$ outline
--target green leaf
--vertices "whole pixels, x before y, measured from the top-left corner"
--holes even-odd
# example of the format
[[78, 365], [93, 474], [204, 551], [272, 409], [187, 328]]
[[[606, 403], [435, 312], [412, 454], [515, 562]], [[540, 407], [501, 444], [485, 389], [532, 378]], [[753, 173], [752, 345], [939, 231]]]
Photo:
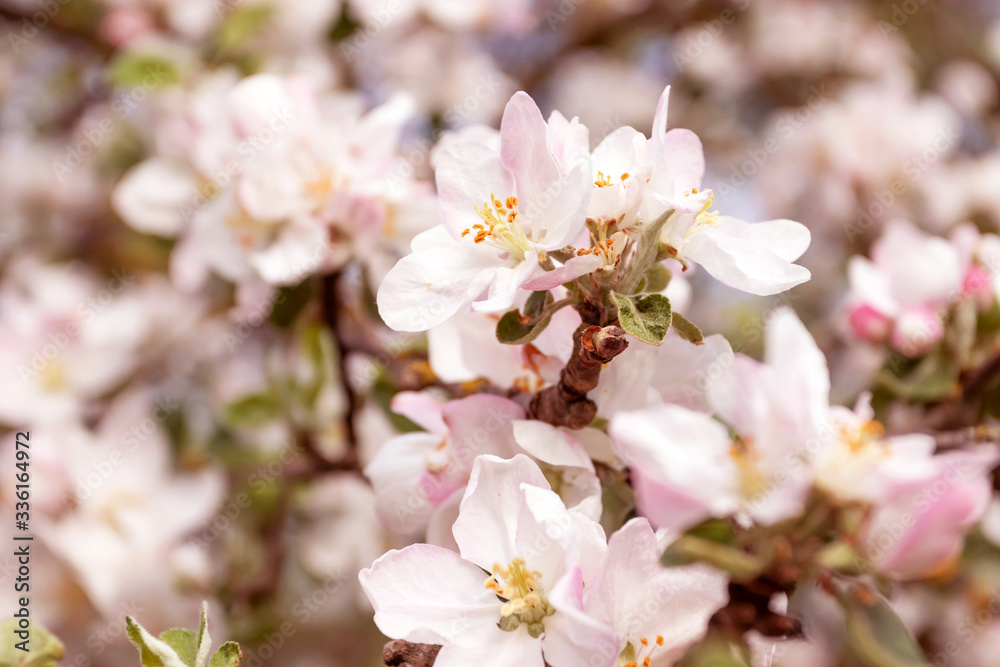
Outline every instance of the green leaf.
[[174, 651], [187, 667], [196, 667], [197, 647], [197, 639], [195, 633], [189, 630], [179, 628], [176, 628], [165, 631], [160, 634], [160, 639], [174, 650]]
[[281, 416], [283, 412], [283, 404], [276, 392], [268, 391], [269, 392], [248, 395], [227, 406], [225, 410], [225, 420], [228, 425], [234, 427], [250, 427], [262, 425]]
[[[837, 597], [844, 612], [848, 643], [860, 659], [870, 667], [925, 667], [929, 664], [912, 636], [884, 598], [870, 591], [864, 591], [863, 597], [852, 591], [838, 593]], [[862, 597], [871, 599], [862, 601]]]
[[308, 279], [296, 285], [281, 287], [274, 299], [268, 321], [279, 327], [286, 328], [291, 325], [303, 310], [312, 300], [316, 292], [316, 285], [314, 280]]
[[179, 69], [174, 62], [160, 55], [133, 51], [120, 53], [110, 64], [108, 70], [108, 75], [111, 85], [118, 88], [133, 88], [140, 87], [151, 90], [161, 85], [168, 85], [178, 82], [181, 78]]
[[659, 294], [647, 295], [638, 299], [614, 292], [610, 292], [609, 296], [613, 304], [617, 306], [619, 323], [624, 330], [636, 338], [651, 345], [659, 346], [663, 341], [671, 325], [672, 313], [669, 299]]
[[627, 294], [634, 294], [641, 280], [646, 274], [649, 268], [657, 261], [660, 244], [659, 239], [662, 228], [674, 211], [668, 210], [655, 220], [645, 225], [641, 229], [635, 252], [630, 261], [627, 272], [620, 287], [621, 292]]
[[198, 633], [196, 641], [197, 652], [195, 658], [194, 667], [205, 667], [207, 661], [211, 650], [211, 639], [208, 630], [208, 603], [203, 600]]
[[[36, 622], [30, 620], [27, 629], [20, 628], [18, 618], [9, 618], [0, 623], [0, 634], [4, 638], [0, 643], [0, 665], [7, 667], [57, 667], [58, 662], [63, 658], [64, 648], [61, 641]], [[27, 651], [20, 650], [16, 645], [26, 640], [16, 632], [27, 632]]]
[[139, 648], [141, 664], [145, 667], [187, 667], [173, 648], [163, 641], [154, 637], [131, 617], [126, 617], [127, 634], [130, 641]]
[[672, 278], [672, 272], [663, 263], [655, 263], [647, 270], [639, 284], [637, 289], [637, 293], [662, 293], [668, 286]]
[[547, 309], [552, 305], [554, 300], [550, 291], [535, 291], [529, 297], [524, 307], [523, 316], [517, 309], [509, 311], [503, 315], [497, 325], [496, 332], [497, 339], [502, 343], [509, 344], [524, 344], [532, 341], [545, 329], [551, 318], [551, 313], [547, 313]]
[[311, 407], [315, 405], [323, 387], [333, 379], [337, 362], [337, 352], [331, 331], [326, 327], [318, 323], [312, 323], [302, 329], [299, 339], [299, 344], [305, 358], [310, 361], [312, 375], [303, 381], [304, 394], [303, 398], [306, 404]]
[[729, 573], [735, 581], [748, 581], [758, 576], [766, 568], [766, 563], [760, 558], [737, 548], [691, 535], [683, 535], [668, 547], [661, 558], [661, 564], [667, 567], [685, 565], [697, 562], [705, 562]]
[[267, 24], [273, 12], [272, 5], [265, 3], [257, 3], [240, 6], [227, 14], [219, 26], [215, 36], [216, 43], [221, 52], [231, 54], [237, 51]]
[[672, 315], [671, 325], [676, 333], [685, 339], [697, 345], [703, 344], [704, 337], [699, 327], [682, 315], [675, 312]]
[[240, 662], [242, 658], [242, 654], [238, 644], [235, 642], [227, 642], [221, 646], [211, 658], [209, 663], [209, 667], [236, 667]]
[[951, 361], [933, 354], [923, 359], [904, 375], [900, 377], [887, 368], [879, 374], [879, 381], [899, 398], [923, 402], [940, 400], [946, 398], [956, 396], [960, 389], [958, 382], [958, 370]]

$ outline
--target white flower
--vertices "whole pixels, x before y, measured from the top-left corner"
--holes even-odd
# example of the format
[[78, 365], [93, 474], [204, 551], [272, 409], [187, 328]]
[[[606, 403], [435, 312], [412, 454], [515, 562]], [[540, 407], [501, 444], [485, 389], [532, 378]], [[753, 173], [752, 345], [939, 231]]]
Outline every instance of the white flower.
[[453, 531], [461, 556], [445, 548], [416, 544], [399, 551], [391, 551], [358, 575], [375, 611], [375, 622], [385, 635], [414, 642], [443, 645], [434, 665], [445, 667], [490, 664], [500, 667], [543, 666], [543, 660], [554, 667], [578, 667], [608, 636], [608, 632], [579, 636], [572, 615], [557, 612], [556, 601], [565, 594], [567, 573], [589, 582], [595, 575], [606, 548], [603, 530], [593, 520], [565, 508], [534, 464], [525, 455], [506, 461], [488, 456], [478, 458]]
[[[446, 151], [436, 153], [436, 176], [444, 223], [415, 237], [411, 254], [401, 259], [385, 278], [378, 292], [379, 313], [391, 328], [402, 331], [424, 331], [448, 319], [466, 305], [485, 312], [499, 312], [511, 307], [520, 289], [532, 279], [547, 251], [562, 248], [575, 239], [583, 228], [590, 191], [588, 158], [579, 146], [586, 136], [577, 123], [545, 122], [532, 99], [523, 92], [515, 94], [506, 107], [501, 125], [499, 145], [474, 141], [452, 142]], [[594, 270], [601, 263], [591, 256], [571, 259], [553, 279], [546, 273], [547, 283], [532, 284], [529, 289], [546, 289]], [[478, 300], [486, 291], [487, 299]]]

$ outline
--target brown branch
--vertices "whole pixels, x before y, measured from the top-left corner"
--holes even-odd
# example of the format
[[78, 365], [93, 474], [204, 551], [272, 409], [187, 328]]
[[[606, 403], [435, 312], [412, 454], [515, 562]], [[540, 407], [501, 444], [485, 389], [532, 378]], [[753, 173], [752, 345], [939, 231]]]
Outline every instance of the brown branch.
[[597, 405], [586, 394], [597, 386], [602, 367], [626, 349], [628, 345], [624, 330], [615, 324], [603, 327], [582, 324], [573, 334], [574, 347], [569, 361], [561, 374], [559, 383], [536, 394], [530, 404], [530, 417], [555, 425], [578, 429], [586, 427], [596, 417]]
[[384, 663], [391, 667], [432, 667], [442, 646], [412, 643], [400, 640], [394, 640], [385, 644], [382, 655]]
[[987, 424], [964, 428], [952, 431], [933, 432], [928, 434], [933, 436], [938, 450], [953, 449], [977, 443], [1000, 443], [1000, 426]]
[[357, 398], [351, 384], [346, 360], [347, 349], [343, 342], [346, 337], [343, 331], [341, 287], [343, 276], [343, 271], [338, 271], [323, 277], [321, 285], [321, 301], [323, 318], [336, 342], [337, 350], [338, 371], [346, 400], [345, 434], [347, 438], [348, 451], [344, 458], [356, 460], [358, 443], [353, 421], [359, 407]]

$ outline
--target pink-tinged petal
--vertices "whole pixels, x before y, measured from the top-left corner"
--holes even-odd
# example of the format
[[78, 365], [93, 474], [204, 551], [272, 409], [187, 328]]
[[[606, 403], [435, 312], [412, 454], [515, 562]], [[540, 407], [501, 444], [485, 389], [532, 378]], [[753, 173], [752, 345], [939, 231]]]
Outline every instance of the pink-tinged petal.
[[[586, 217], [592, 190], [591, 168], [589, 156], [570, 164], [557, 180], [539, 189], [538, 195], [522, 200], [519, 193], [519, 209], [522, 213], [524, 226], [532, 241], [545, 250], [559, 249], [573, 242], [585, 227]], [[518, 180], [519, 192], [522, 184]]]
[[[808, 229], [800, 225], [797, 229], [798, 240], [788, 242], [780, 247], [772, 248], [767, 242], [773, 232], [765, 223], [751, 224], [734, 218], [718, 217], [718, 227], [704, 229], [692, 234], [684, 244], [683, 254], [699, 264], [710, 274], [725, 285], [756, 295], [763, 296], [780, 293], [808, 280], [812, 276], [806, 268], [791, 263], [784, 255], [792, 254], [792, 250], [801, 246], [803, 238], [808, 238]], [[766, 225], [760, 234], [754, 228], [759, 225]]]
[[561, 498], [553, 490], [529, 484], [522, 484], [523, 503], [519, 517], [515, 540], [516, 553], [525, 559], [532, 569], [541, 572], [543, 586], [550, 587], [572, 567], [579, 566], [585, 579], [589, 581], [596, 575], [606, 551], [607, 538], [601, 525], [595, 520], [578, 512], [567, 509]]
[[993, 494], [988, 474], [1000, 459], [996, 447], [990, 446], [967, 451], [954, 452], [937, 457], [938, 470], [932, 477], [906, 485], [900, 485], [896, 496], [877, 509], [871, 520], [865, 536], [868, 558], [878, 570], [895, 578], [904, 580], [930, 576], [939, 569], [946, 566], [961, 553], [965, 532], [984, 515]]
[[594, 619], [583, 611], [583, 575], [579, 567], [575, 567], [563, 577], [547, 595], [549, 603], [556, 609], [557, 613], [546, 619], [542, 648], [546, 663], [553, 667], [578, 667], [583, 664], [592, 667], [614, 667], [620, 652], [620, 642], [611, 627]]
[[487, 298], [472, 303], [473, 309], [480, 312], [493, 313], [499, 313], [511, 308], [519, 295], [520, 288], [531, 278], [538, 266], [538, 257], [536, 251], [528, 251], [523, 260], [513, 267], [502, 266], [493, 270], [488, 288]]
[[569, 259], [566, 263], [531, 280], [522, 285], [523, 289], [538, 291], [548, 290], [572, 281], [581, 276], [589, 274], [602, 266], [602, 259], [596, 255], [587, 254]]
[[810, 333], [792, 309], [785, 307], [774, 311], [768, 321], [765, 336], [765, 363], [774, 369], [775, 380], [786, 400], [782, 402], [783, 412], [789, 419], [784, 428], [794, 429], [793, 436], [804, 442], [814, 435], [826, 420], [829, 409], [830, 377], [826, 359]]
[[[444, 223], [455, 238], [460, 238], [463, 231], [483, 222], [476, 212], [477, 208], [481, 210], [492, 194], [502, 201], [515, 193], [515, 182], [512, 174], [502, 163], [494, 147], [470, 141], [450, 143], [445, 150], [435, 151], [437, 189]], [[469, 246], [473, 244], [471, 236], [464, 239]]]
[[513, 422], [524, 418], [525, 412], [517, 403], [502, 397], [484, 394], [480, 394], [449, 402], [443, 409], [443, 420], [449, 430], [450, 436], [450, 446], [454, 456], [468, 470], [472, 469], [475, 458], [483, 454], [490, 454], [506, 458], [514, 455], [517, 451], [512, 430]]
[[184, 207], [194, 207], [196, 180], [189, 167], [183, 164], [157, 158], [144, 161], [128, 171], [115, 188], [112, 197], [112, 205], [116, 213], [130, 226], [140, 232], [173, 238], [185, 225]]
[[523, 504], [523, 495], [520, 490], [522, 483], [541, 487], [546, 489], [550, 488], [538, 466], [527, 456], [520, 454], [507, 461], [488, 455], [478, 457], [474, 464], [465, 496], [462, 501], [459, 516], [454, 525], [453, 534], [464, 558], [488, 570], [497, 562], [507, 564], [516, 556], [515, 543], [518, 520]]
[[887, 339], [891, 329], [892, 323], [890, 318], [875, 308], [867, 304], [859, 304], [849, 309], [848, 316], [848, 323], [855, 335], [864, 340], [875, 342], [882, 342]]
[[250, 254], [248, 260], [264, 281], [273, 285], [294, 285], [300, 283], [307, 277], [323, 270], [331, 256], [328, 250], [328, 232], [323, 228], [309, 221], [285, 225], [274, 240], [265, 248]]
[[427, 247], [428, 239], [414, 240], [414, 247], [420, 249], [402, 258], [387, 274], [378, 291], [377, 300], [380, 314], [387, 326], [397, 331], [424, 331], [444, 321], [481, 294], [492, 282], [497, 268], [483, 263], [482, 256], [457, 247], [457, 241], [442, 239], [439, 228], [435, 228], [420, 235], [441, 240], [440, 244]]
[[667, 133], [670, 86], [668, 85], [662, 93], [658, 101], [654, 116], [652, 132], [652, 138], [657, 139], [663, 139]]
[[656, 351], [656, 370], [652, 379], [652, 385], [664, 402], [703, 412], [712, 412], [708, 398], [709, 386], [719, 374], [733, 363], [734, 354], [728, 341], [720, 333], [705, 337], [702, 345], [695, 345], [677, 335], [668, 336]]
[[[735, 464], [730, 455], [731, 440], [725, 427], [708, 416], [671, 405], [654, 405], [638, 411], [619, 413], [612, 418], [608, 431], [616, 443], [619, 456], [631, 467], [639, 511], [659, 528], [682, 531], [710, 515], [723, 516], [735, 510], [739, 504]], [[698, 447], [692, 449], [691, 442], [699, 443]]]
[[900, 308], [899, 304], [891, 293], [888, 277], [880, 268], [869, 259], [859, 256], [853, 256], [848, 263], [848, 274], [854, 301], [867, 305], [891, 318], [897, 314]]
[[442, 416], [445, 403], [442, 399], [425, 392], [402, 391], [393, 396], [390, 407], [392, 411], [405, 417], [430, 433], [444, 435], [449, 431], [445, 423]]
[[376, 494], [376, 509], [383, 524], [391, 531], [402, 534], [411, 534], [423, 529], [436, 507], [455, 491], [463, 488], [467, 479], [467, 470], [450, 462], [440, 446], [445, 441], [441, 435], [422, 433], [409, 433], [392, 438], [383, 446], [363, 471], [372, 484]]
[[374, 562], [372, 567], [361, 571], [358, 578], [375, 611], [374, 618], [376, 625], [387, 637], [420, 643], [446, 643], [459, 635], [479, 627], [495, 627], [499, 619], [500, 605], [494, 593], [483, 587], [486, 577], [481, 569], [464, 560], [452, 551], [431, 545], [417, 544], [404, 549], [390, 551]]
[[669, 179], [673, 184], [674, 196], [678, 196], [695, 188], [700, 188], [705, 173], [705, 163], [702, 142], [694, 132], [684, 129], [674, 129], [666, 133], [663, 139], [663, 147], [666, 170], [665, 174], [657, 174], [655, 177], [658, 183], [663, 179]]
[[559, 179], [559, 170], [548, 144], [546, 124], [537, 106], [527, 93], [519, 90], [508, 102], [501, 121], [501, 158], [503, 163], [511, 172], [517, 184], [517, 195], [520, 207], [529, 202], [538, 202], [540, 195], [553, 183]]
[[465, 487], [457, 490], [444, 501], [440, 505], [433, 513], [427, 525], [426, 538], [427, 543], [446, 548], [458, 553], [459, 549], [452, 531], [453, 526], [459, 515], [461, 501], [464, 495]]
[[491, 625], [476, 625], [455, 636], [451, 641], [444, 645], [434, 662], [434, 667], [469, 667], [474, 665], [478, 667], [544, 667], [542, 652], [542, 640], [529, 635], [526, 626], [510, 632], [503, 631], [495, 623]]
[[893, 348], [908, 357], [917, 357], [929, 351], [944, 338], [944, 328], [943, 317], [934, 309], [925, 305], [908, 307], [897, 318], [890, 336], [890, 342]]
[[[887, 276], [891, 293], [902, 306], [912, 306], [945, 301], [955, 297], [960, 290], [962, 275], [961, 261], [958, 250], [947, 240], [926, 233], [905, 220], [894, 220], [888, 224], [882, 236], [873, 247], [871, 255], [875, 263]], [[926, 266], [936, 267], [932, 273], [921, 269]]]
[[537, 459], [551, 465], [583, 468], [593, 471], [593, 464], [583, 446], [567, 431], [537, 420], [521, 420], [513, 423], [513, 435], [517, 444], [528, 453]]
[[643, 518], [631, 520], [611, 537], [601, 572], [591, 586], [586, 605], [587, 611], [597, 619], [612, 626], [623, 645], [628, 641], [638, 648], [640, 639], [654, 640], [659, 634], [665, 641], [656, 654], [661, 664], [671, 664], [682, 656], [689, 647], [704, 635], [711, 616], [728, 602], [727, 579], [722, 573], [706, 565], [663, 568], [659, 561], [661, 549], [649, 523]]

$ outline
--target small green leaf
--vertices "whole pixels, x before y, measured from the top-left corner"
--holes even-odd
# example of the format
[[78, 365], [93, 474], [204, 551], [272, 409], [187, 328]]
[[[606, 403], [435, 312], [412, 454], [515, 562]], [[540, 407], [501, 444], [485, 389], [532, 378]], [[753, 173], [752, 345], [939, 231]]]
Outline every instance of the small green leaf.
[[202, 605], [198, 634], [196, 640], [196, 644], [197, 650], [195, 658], [194, 667], [205, 667], [207, 661], [211, 650], [211, 640], [208, 629], [208, 602], [203, 600]]
[[672, 214], [673, 210], [668, 210], [655, 220], [643, 225], [640, 230], [640, 235], [636, 246], [636, 250], [629, 263], [627, 271], [620, 287], [622, 293], [629, 294], [634, 294], [638, 285], [649, 269], [658, 259], [660, 243], [659, 237], [663, 227]]
[[307, 305], [311, 303], [316, 293], [316, 280], [308, 279], [296, 285], [281, 287], [275, 295], [268, 321], [279, 327], [286, 328], [291, 325]]
[[141, 87], [151, 90], [161, 85], [169, 85], [177, 82], [181, 79], [180, 72], [175, 63], [160, 55], [134, 51], [120, 53], [110, 64], [108, 70], [108, 76], [112, 86], [120, 88], [130, 88]]
[[554, 300], [552, 293], [547, 291], [533, 291], [526, 301], [524, 308], [524, 316], [527, 318], [536, 319], [542, 316], [546, 308], [552, 304]]
[[929, 664], [913, 638], [903, 623], [884, 599], [871, 591], [864, 591], [864, 597], [872, 600], [864, 601], [854, 591], [841, 592], [837, 597], [844, 612], [848, 643], [860, 659], [870, 667], [925, 667]]
[[238, 7], [226, 15], [217, 30], [215, 37], [216, 42], [221, 52], [231, 54], [237, 51], [266, 25], [273, 13], [273, 9], [269, 3], [256, 3]]
[[[26, 629], [20, 627], [19, 618], [9, 618], [0, 623], [0, 634], [4, 638], [0, 643], [0, 665], [7, 667], [57, 667], [58, 662], [63, 658], [64, 648], [61, 641], [36, 622], [30, 621]], [[19, 631], [27, 633], [27, 638], [23, 635], [18, 635]], [[26, 651], [17, 648], [19, 644], [28, 650]]]
[[163, 641], [154, 637], [132, 618], [126, 616], [127, 635], [131, 642], [139, 648], [141, 664], [145, 667], [187, 667], [172, 647]]
[[512, 310], [503, 315], [497, 325], [496, 334], [498, 341], [507, 344], [524, 344], [533, 341], [548, 326], [550, 318], [533, 321], [529, 320], [525, 322], [517, 310]]
[[735, 581], [748, 581], [756, 577], [764, 570], [766, 563], [760, 558], [734, 547], [690, 535], [683, 535], [667, 547], [661, 559], [661, 564], [667, 567], [685, 565], [697, 562], [705, 562], [729, 573]]
[[227, 642], [221, 646], [211, 658], [209, 663], [209, 667], [236, 667], [240, 662], [242, 658], [242, 654], [238, 644], [235, 642]]
[[671, 325], [676, 333], [685, 339], [697, 345], [703, 344], [704, 337], [699, 327], [685, 317], [675, 311], [672, 315]]
[[546, 316], [546, 309], [552, 305], [554, 300], [550, 291], [535, 291], [529, 297], [524, 307], [524, 315], [517, 310], [509, 311], [503, 315], [497, 325], [496, 332], [497, 339], [501, 342], [507, 344], [524, 344], [532, 341], [545, 329], [551, 318], [551, 314]]
[[280, 417], [283, 412], [283, 404], [276, 392], [266, 392], [246, 396], [227, 406], [225, 410], [225, 422], [232, 427], [247, 427], [258, 426]]
[[613, 304], [617, 306], [619, 323], [624, 330], [636, 338], [651, 345], [659, 346], [663, 341], [671, 325], [672, 313], [669, 299], [659, 294], [651, 294], [637, 299], [619, 293], [611, 292], [609, 296]]
[[194, 633], [189, 630], [178, 628], [167, 630], [160, 634], [160, 639], [174, 650], [174, 651], [187, 667], [196, 667], [197, 645], [197, 639]]
[[637, 289], [637, 293], [662, 293], [668, 286], [672, 278], [672, 272], [663, 263], [655, 263], [647, 270], [639, 284]]

